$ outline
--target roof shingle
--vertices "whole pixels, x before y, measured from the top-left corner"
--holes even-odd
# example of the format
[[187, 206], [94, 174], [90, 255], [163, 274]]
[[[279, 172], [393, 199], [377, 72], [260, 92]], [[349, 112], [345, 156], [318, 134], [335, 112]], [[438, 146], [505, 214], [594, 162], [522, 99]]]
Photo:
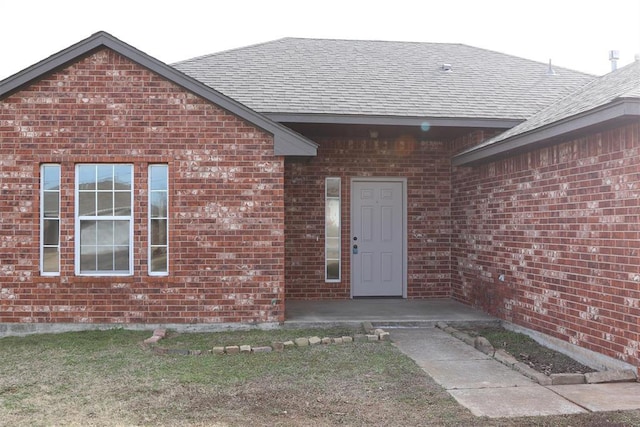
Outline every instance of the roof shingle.
[[[458, 155], [459, 160], [471, 153], [492, 148], [498, 144], [516, 143], [518, 139], [526, 138], [530, 140], [528, 144], [544, 138], [535, 136], [543, 130], [556, 125], [562, 122], [574, 120], [584, 114], [611, 106], [620, 101], [631, 101], [640, 104], [640, 60], [596, 79], [567, 96], [543, 109], [524, 122]], [[621, 114], [634, 114], [630, 111], [623, 110]], [[611, 119], [608, 115], [602, 119]], [[462, 164], [461, 160], [453, 162]]]
[[625, 67], [596, 79], [559, 101], [550, 105], [531, 117], [526, 121], [488, 141], [482, 145], [487, 145], [513, 137], [582, 113], [605, 105], [619, 99], [640, 99], [640, 60]]
[[[513, 56], [459, 44], [313, 39], [286, 38], [270, 42], [195, 58], [172, 65], [179, 70], [262, 113], [271, 113], [457, 118], [517, 119], [522, 120], [593, 79], [593, 76], [557, 67], [553, 75], [547, 73], [548, 65]], [[444, 71], [441, 66], [446, 63], [451, 65], [451, 71]]]

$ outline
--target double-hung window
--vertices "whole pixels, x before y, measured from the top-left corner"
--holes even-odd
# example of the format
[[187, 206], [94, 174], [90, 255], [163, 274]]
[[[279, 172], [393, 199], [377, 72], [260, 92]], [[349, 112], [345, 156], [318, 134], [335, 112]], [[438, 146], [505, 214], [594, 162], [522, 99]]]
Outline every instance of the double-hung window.
[[129, 164], [81, 164], [76, 166], [76, 184], [75, 188], [76, 202], [75, 228], [76, 232], [76, 251], [75, 262], [76, 274], [85, 275], [130, 275], [133, 271], [132, 263], [133, 250], [132, 246], [133, 220], [133, 166]]

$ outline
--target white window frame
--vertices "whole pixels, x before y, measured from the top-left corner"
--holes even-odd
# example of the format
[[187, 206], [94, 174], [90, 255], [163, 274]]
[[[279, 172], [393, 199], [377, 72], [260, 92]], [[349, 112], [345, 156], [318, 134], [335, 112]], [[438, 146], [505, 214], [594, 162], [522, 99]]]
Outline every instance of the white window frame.
[[[341, 263], [342, 247], [341, 243], [342, 235], [342, 222], [341, 217], [342, 213], [341, 202], [341, 177], [327, 177], [325, 180], [325, 250], [324, 269], [325, 283], [337, 283], [341, 282], [342, 262]], [[329, 227], [327, 226], [329, 211], [329, 202], [337, 200], [338, 210], [338, 222], [337, 226], [338, 232], [338, 236], [329, 236]], [[328, 278], [328, 269], [329, 261], [338, 261], [338, 278]], [[329, 241], [337, 241], [337, 246], [338, 254], [337, 258], [333, 257], [329, 258]], [[330, 181], [337, 181], [338, 190], [338, 194], [330, 196], [328, 193]]]
[[[60, 237], [61, 233], [60, 228], [61, 227], [60, 212], [61, 207], [60, 200], [61, 166], [58, 164], [42, 164], [40, 168], [40, 246], [40, 260], [39, 267], [41, 276], [60, 276]], [[58, 241], [57, 245], [45, 244], [45, 222], [50, 220], [58, 220]], [[58, 208], [57, 217], [45, 216], [45, 193], [57, 193], [58, 201]], [[58, 258], [57, 263], [58, 267], [57, 271], [45, 271], [45, 248], [57, 248]], [[45, 168], [57, 168], [58, 190], [45, 190]]]
[[[148, 274], [151, 276], [169, 276], [169, 189], [169, 169], [167, 164], [151, 164], [148, 168], [148, 253]], [[167, 238], [166, 245], [152, 245], [152, 220], [165, 219], [166, 227], [165, 234]], [[166, 209], [166, 216], [162, 217], [161, 216], [153, 217], [152, 214], [152, 197], [154, 193], [165, 193], [165, 199], [167, 204]], [[162, 248], [163, 246], [166, 250], [166, 271], [153, 271], [152, 252], [154, 248]], [[166, 178], [165, 186], [163, 190], [152, 190], [152, 169], [160, 167], [165, 168], [167, 180]]]
[[[135, 174], [134, 165], [129, 163], [82, 163], [75, 166], [75, 210], [74, 214], [75, 230], [75, 274], [79, 276], [132, 276], [134, 272], [133, 254], [134, 254], [133, 236], [135, 181]], [[80, 216], [79, 211], [80, 207], [79, 202], [79, 168], [83, 166], [129, 166], [131, 169], [131, 179], [130, 200], [131, 204], [130, 211], [130, 215], [124, 216]], [[129, 267], [128, 271], [103, 271], [81, 272], [81, 235], [80, 224], [82, 220], [99, 221], [108, 221], [129, 220]]]

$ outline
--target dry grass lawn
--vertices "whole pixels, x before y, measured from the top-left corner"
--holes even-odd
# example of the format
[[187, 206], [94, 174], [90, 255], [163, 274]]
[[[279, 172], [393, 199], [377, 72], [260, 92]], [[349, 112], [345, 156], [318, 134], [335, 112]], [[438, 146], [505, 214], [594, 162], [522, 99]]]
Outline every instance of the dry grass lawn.
[[[560, 417], [537, 417], [522, 419], [490, 420], [474, 417], [420, 369], [391, 344], [362, 342], [345, 345], [329, 345], [289, 349], [280, 353], [186, 356], [156, 354], [141, 344], [151, 333], [120, 330], [0, 338], [0, 425], [15, 426], [86, 425], [107, 426], [327, 426], [338, 425], [361, 426], [489, 426], [577, 426], [640, 425], [640, 411]], [[207, 350], [215, 345], [234, 344], [258, 345], [301, 336], [339, 336], [352, 331], [284, 330], [273, 331], [230, 332], [209, 334], [172, 334], [160, 344], [167, 347]]]

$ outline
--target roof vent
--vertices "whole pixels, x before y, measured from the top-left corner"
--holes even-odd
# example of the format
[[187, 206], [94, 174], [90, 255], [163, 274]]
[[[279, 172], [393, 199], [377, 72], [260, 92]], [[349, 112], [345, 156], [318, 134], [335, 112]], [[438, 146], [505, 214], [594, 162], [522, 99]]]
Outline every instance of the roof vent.
[[452, 65], [447, 63], [443, 63], [441, 66], [441, 70], [447, 72], [452, 72]]
[[550, 58], [549, 61], [549, 63], [547, 71], [547, 75], [556, 75], [556, 73], [552, 66], [552, 62]]
[[615, 50], [611, 50], [610, 52], [609, 50], [609, 59], [611, 63], [611, 71], [615, 71], [617, 68], [617, 62], [620, 58], [619, 51]]

